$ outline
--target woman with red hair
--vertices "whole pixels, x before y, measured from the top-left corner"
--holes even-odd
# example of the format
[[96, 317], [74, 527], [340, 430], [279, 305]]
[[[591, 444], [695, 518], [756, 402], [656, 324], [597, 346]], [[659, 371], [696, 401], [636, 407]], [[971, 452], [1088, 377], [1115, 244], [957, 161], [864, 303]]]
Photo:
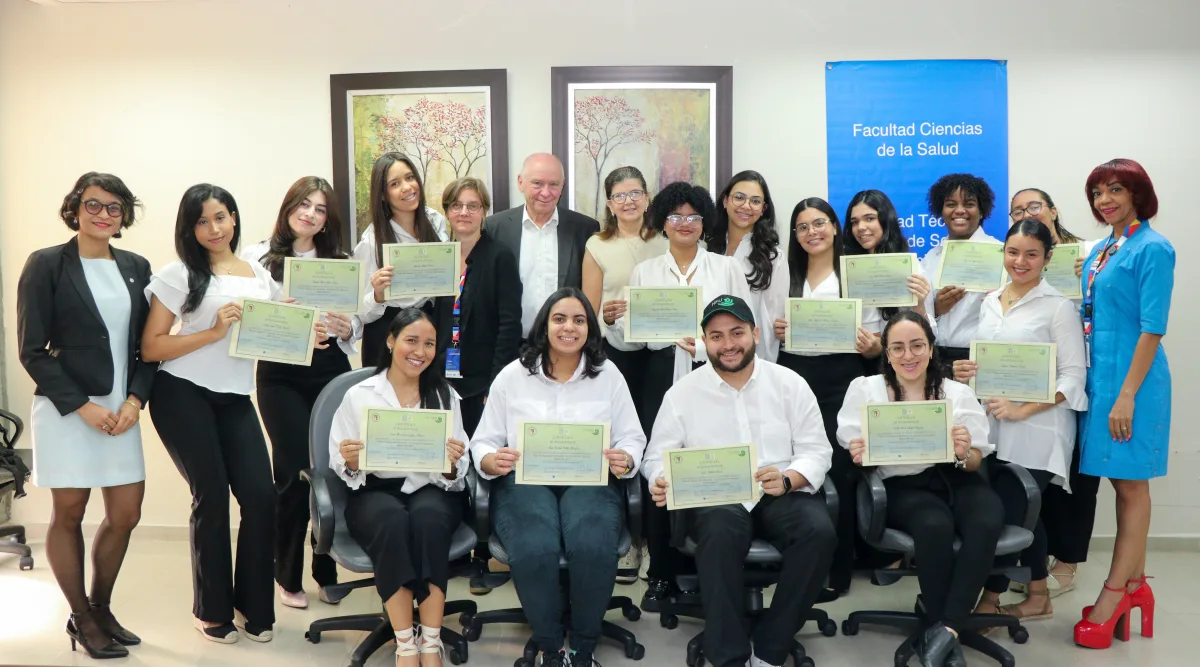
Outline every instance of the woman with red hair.
[[1096, 167], [1086, 181], [1086, 190], [1096, 219], [1112, 228], [1111, 236], [1091, 251], [1082, 276], [1084, 295], [1082, 312], [1089, 370], [1086, 384], [1090, 410], [1081, 417], [1081, 473], [1110, 479], [1116, 492], [1117, 532], [1109, 575], [1094, 606], [1086, 608], [1074, 631], [1075, 643], [1088, 648], [1109, 648], [1115, 635], [1127, 641], [1132, 609], [1141, 608], [1142, 636], [1153, 636], [1154, 595], [1145, 577], [1146, 547], [1151, 511], [1149, 479], [1166, 475], [1171, 412], [1171, 377], [1161, 339], [1166, 334], [1176, 253], [1168, 241], [1150, 227], [1149, 220], [1157, 214], [1158, 202], [1151, 180], [1139, 163], [1119, 158]]

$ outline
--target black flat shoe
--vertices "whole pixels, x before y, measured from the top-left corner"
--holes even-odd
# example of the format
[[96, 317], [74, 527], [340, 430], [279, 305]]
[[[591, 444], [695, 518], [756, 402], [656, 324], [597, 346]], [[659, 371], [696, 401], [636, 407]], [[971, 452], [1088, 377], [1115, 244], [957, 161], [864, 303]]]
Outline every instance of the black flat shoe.
[[125, 646], [132, 646], [140, 644], [142, 640], [136, 635], [121, 626], [112, 613], [109, 604], [98, 604], [90, 601], [90, 608], [100, 627], [113, 639]]
[[644, 612], [660, 613], [663, 602], [669, 602], [671, 598], [671, 586], [666, 580], [656, 579], [651, 579], [648, 583], [646, 592], [643, 597], [640, 606]]
[[959, 644], [956, 636], [940, 622], [925, 631], [920, 644], [918, 655], [923, 667], [945, 667], [947, 659]]
[[101, 645], [93, 645], [79, 628], [81, 624], [91, 623], [95, 624], [96, 622], [90, 611], [77, 614], [72, 614], [66, 625], [66, 631], [71, 641], [72, 652], [77, 649], [77, 645], [81, 645], [87, 654], [93, 659], [110, 659], [126, 657], [130, 654], [125, 647], [109, 638], [108, 643]]

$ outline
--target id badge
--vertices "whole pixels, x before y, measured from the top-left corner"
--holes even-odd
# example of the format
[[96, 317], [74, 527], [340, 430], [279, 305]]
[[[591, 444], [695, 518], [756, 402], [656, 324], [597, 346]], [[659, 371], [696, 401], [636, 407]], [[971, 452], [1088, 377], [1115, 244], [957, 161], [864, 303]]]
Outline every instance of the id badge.
[[457, 348], [448, 348], [446, 351], [446, 371], [445, 376], [449, 379], [458, 379], [462, 378], [461, 371], [461, 358], [460, 356], [461, 350]]

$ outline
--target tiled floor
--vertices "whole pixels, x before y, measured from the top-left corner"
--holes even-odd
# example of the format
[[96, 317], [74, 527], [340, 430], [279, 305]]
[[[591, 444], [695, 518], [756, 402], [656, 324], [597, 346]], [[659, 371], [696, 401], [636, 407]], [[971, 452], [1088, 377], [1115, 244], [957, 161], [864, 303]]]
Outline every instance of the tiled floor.
[[[309, 582], [312, 605], [307, 611], [278, 607], [275, 641], [263, 645], [244, 640], [230, 647], [204, 641], [190, 625], [191, 592], [188, 544], [183, 541], [134, 539], [114, 598], [114, 610], [124, 625], [142, 636], [144, 643], [114, 665], [181, 666], [299, 666], [344, 667], [361, 633], [328, 633], [320, 644], [312, 645], [302, 638], [308, 623], [316, 618], [377, 611], [379, 603], [371, 588], [354, 591], [340, 606], [332, 607], [316, 601], [315, 586]], [[1056, 618], [1029, 624], [1030, 642], [1022, 647], [1002, 638], [1021, 665], [1041, 667], [1085, 660], [1088, 667], [1127, 665], [1171, 667], [1196, 664], [1196, 632], [1200, 623], [1200, 553], [1152, 553], [1149, 562], [1159, 606], [1155, 638], [1147, 641], [1135, 633], [1128, 645], [1119, 642], [1109, 651], [1088, 651], [1073, 646], [1070, 633], [1083, 605], [1090, 604], [1104, 577], [1108, 554], [1096, 554], [1080, 571], [1080, 589], [1056, 600]], [[87, 665], [93, 662], [82, 653], [72, 653], [63, 629], [68, 612], [46, 562], [41, 544], [34, 544], [35, 570], [19, 572], [16, 557], [0, 554], [0, 665]], [[890, 664], [900, 634], [865, 627], [859, 636], [826, 638], [807, 626], [800, 637], [819, 667], [853, 667]], [[655, 614], [645, 614], [639, 622], [625, 622], [616, 611], [608, 617], [634, 630], [646, 648], [646, 667], [683, 666], [686, 641], [701, 628], [699, 622], [684, 619], [674, 632], [660, 628]], [[856, 579], [851, 595], [825, 607], [838, 622], [855, 609], [910, 609], [917, 589], [910, 579], [886, 588], [873, 587], [864, 579]], [[472, 644], [469, 665], [480, 667], [510, 667], [530, 633], [523, 626], [487, 626], [480, 641]], [[482, 609], [516, 606], [516, 597], [510, 585], [477, 599]], [[616, 645], [605, 642], [596, 657], [606, 667], [630, 663]], [[391, 652], [384, 649], [367, 664], [371, 667], [387, 667], [393, 664]], [[639, 600], [644, 586], [640, 583], [616, 589]], [[467, 595], [465, 582], [452, 582], [451, 598]], [[968, 650], [971, 665], [996, 664]]]

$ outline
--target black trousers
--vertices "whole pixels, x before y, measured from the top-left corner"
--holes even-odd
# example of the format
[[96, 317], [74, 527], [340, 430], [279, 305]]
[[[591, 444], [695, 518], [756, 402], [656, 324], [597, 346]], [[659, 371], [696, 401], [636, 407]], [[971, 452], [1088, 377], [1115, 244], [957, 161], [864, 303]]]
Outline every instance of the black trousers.
[[745, 559], [753, 537], [765, 538], [782, 553], [783, 560], [771, 605], [753, 630], [754, 654], [768, 664], [783, 665], [788, 656], [792, 639], [803, 625], [803, 616], [813, 605], [824, 584], [838, 539], [823, 499], [818, 495], [797, 492], [778, 497], [764, 496], [750, 512], [740, 504], [687, 510], [688, 533], [697, 541], [695, 555], [705, 616], [704, 653], [715, 667], [743, 666], [751, 656], [751, 640], [745, 606]]
[[1048, 553], [1063, 563], [1079, 563], [1086, 562], [1095, 519], [1100, 478], [1079, 472], [1080, 448], [1077, 442], [1073, 455], [1069, 476], [1071, 494], [1058, 485], [1050, 485], [1043, 494], [1041, 516], [1046, 530]]
[[[1048, 576], [1047, 565], [1047, 533], [1040, 516], [1034, 531], [1034, 542], [1027, 548], [1018, 554], [1012, 554], [996, 557], [996, 566], [1011, 566], [1019, 564], [1030, 568], [1032, 581], [1044, 580]], [[1005, 514], [1005, 525], [1022, 525], [1027, 507], [1027, 497], [1023, 486], [1011, 475], [994, 475], [992, 486], [1001, 500]], [[1049, 471], [1027, 468], [1028, 471], [1044, 495], [1055, 475]], [[988, 578], [986, 585], [987, 590], [996, 593], [1002, 593], [1007, 590], [1009, 583], [1008, 577], [1001, 575], [994, 575]], [[994, 455], [988, 459], [995, 459]]]
[[[310, 465], [309, 422], [315, 401], [328, 382], [351, 369], [348, 357], [334, 342], [324, 350], [314, 350], [312, 364], [308, 367], [270, 362], [258, 362], [257, 369], [258, 406], [271, 444], [273, 477], [276, 493], [275, 581], [285, 590], [294, 593], [302, 591], [305, 543], [310, 541], [307, 530], [310, 518], [309, 484], [298, 475]], [[330, 556], [313, 553], [311, 571], [313, 579], [322, 587], [337, 583], [336, 564]]]
[[[942, 622], [953, 629], [969, 616], [993, 565], [996, 547], [1004, 522], [1004, 509], [999, 497], [980, 474], [957, 471], [949, 464], [941, 464], [916, 475], [887, 478], [885, 482], [887, 493], [887, 524], [912, 535], [915, 545], [915, 563], [927, 617], [930, 622]], [[952, 549], [956, 534], [962, 543], [957, 555]]]
[[[677, 575], [696, 573], [694, 558], [682, 553], [671, 544], [671, 528], [668, 510], [655, 504], [650, 496], [648, 482], [643, 476], [639, 475], [643, 498], [645, 539], [649, 558], [647, 569], [647, 578], [665, 580], [673, 584]], [[642, 393], [643, 407], [640, 413], [651, 426], [656, 418], [666, 393], [673, 384], [675, 346], [663, 350], [648, 352]], [[645, 431], [649, 441], [653, 429]]]
[[449, 552], [453, 534], [461, 522], [464, 504], [461, 492], [450, 492], [429, 483], [409, 495], [402, 491], [404, 478], [383, 479], [367, 474], [365, 485], [349, 493], [345, 509], [345, 519], [350, 533], [372, 560], [377, 589], [382, 599], [387, 602], [402, 587], [412, 591], [417, 601], [422, 601], [428, 596], [430, 585], [446, 592], [449, 575]]
[[[190, 487], [192, 498], [190, 534], [194, 596], [193, 615], [202, 621], [220, 623], [233, 621], [235, 609], [241, 611], [249, 622], [262, 627], [274, 624], [272, 557], [276, 497], [267, 448], [253, 403], [247, 395], [214, 392], [164, 371], [157, 372], [149, 404], [151, 419], [173, 462]], [[231, 552], [229, 492], [237, 499], [241, 511], [235, 569]]]
[[474, 396], [460, 398], [460, 408], [464, 429], [469, 437], [473, 437], [476, 429], [480, 421], [484, 410], [487, 393], [483, 392]]
[[[653, 425], [645, 399], [648, 364], [651, 352], [645, 348], [633, 351], [622, 351], [605, 342], [604, 347], [608, 359], [612, 361], [621, 373], [627, 384], [644, 433], [649, 438]], [[663, 395], [670, 386], [669, 384], [661, 390]], [[661, 395], [657, 400], [660, 406], [662, 400]]]

